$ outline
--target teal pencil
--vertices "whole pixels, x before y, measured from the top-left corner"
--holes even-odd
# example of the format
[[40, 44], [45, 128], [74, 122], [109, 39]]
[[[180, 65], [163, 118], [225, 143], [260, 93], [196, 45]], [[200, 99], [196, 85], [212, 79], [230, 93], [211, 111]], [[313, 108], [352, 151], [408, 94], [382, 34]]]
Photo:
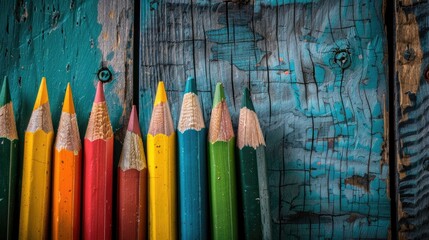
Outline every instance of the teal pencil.
[[5, 76], [0, 93], [0, 200], [0, 233], [2, 239], [12, 239], [12, 235], [14, 215], [16, 185], [17, 171], [17, 149], [18, 139], [12, 104], [9, 91], [8, 81]]
[[261, 128], [252, 102], [250, 98], [249, 90], [245, 88], [243, 94], [240, 112], [237, 139], [237, 146], [239, 150], [240, 179], [241, 199], [240, 219], [243, 224], [243, 236], [248, 240], [271, 239], [270, 214], [268, 191], [265, 156], [265, 144]]
[[178, 127], [178, 152], [179, 160], [178, 162], [179, 172], [179, 233], [180, 239], [208, 239], [208, 188], [207, 183], [206, 134], [206, 130], [199, 100], [197, 95], [196, 82], [194, 78], [189, 78], [186, 83]]

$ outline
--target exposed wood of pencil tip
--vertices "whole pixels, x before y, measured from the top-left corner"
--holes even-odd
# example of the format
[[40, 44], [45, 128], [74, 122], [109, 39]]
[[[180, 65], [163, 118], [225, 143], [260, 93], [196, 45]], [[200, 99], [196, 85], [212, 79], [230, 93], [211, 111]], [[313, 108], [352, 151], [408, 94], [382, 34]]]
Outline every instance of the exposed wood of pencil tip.
[[113, 137], [113, 132], [108, 113], [107, 106], [106, 102], [100, 102], [94, 103], [92, 109], [85, 136], [85, 138], [91, 141], [101, 139], [105, 140], [109, 139]]
[[260, 127], [259, 121], [257, 116], [255, 112], [245, 107], [240, 109], [238, 129], [237, 136], [237, 145], [239, 149], [241, 149], [246, 146], [249, 146], [255, 149], [263, 144], [265, 147], [265, 143], [262, 131]]
[[143, 169], [147, 168], [146, 160], [144, 151], [143, 144], [141, 137], [137, 134], [131, 131], [127, 131], [125, 138], [123, 147], [120, 158], [119, 165], [120, 169], [123, 171], [131, 169], [135, 169], [139, 171], [143, 170]]
[[79, 134], [78, 126], [77, 121], [76, 114], [71, 114], [66, 112], [62, 112], [60, 119], [56, 140], [55, 145], [55, 150], [59, 151], [64, 149], [69, 151], [73, 151], [77, 152], [81, 150], [81, 142]]
[[150, 123], [149, 129], [148, 133], [154, 136], [158, 134], [163, 134], [167, 136], [169, 136], [174, 132], [174, 128], [172, 119], [168, 104], [169, 103], [161, 103], [155, 106], [154, 105], [152, 116]]
[[76, 114], [75, 113], [74, 105], [71, 91], [70, 84], [68, 84], [67, 87], [64, 99], [64, 102], [59, 124], [57, 136], [55, 144], [55, 150], [60, 151], [63, 149], [70, 151], [74, 151], [76, 155], [81, 149], [81, 144]]
[[36, 132], [37, 130], [41, 130], [45, 132], [49, 132], [53, 131], [53, 127], [52, 122], [50, 108], [49, 102], [46, 102], [38, 107], [37, 109], [33, 110], [26, 132]]
[[226, 142], [233, 138], [234, 134], [231, 119], [226, 102], [227, 101], [223, 100], [215, 106], [212, 111], [210, 123], [209, 134], [209, 141], [212, 143], [219, 141], [223, 141]]
[[35, 102], [32, 114], [30, 118], [28, 126], [26, 132], [36, 132], [37, 130], [41, 130], [45, 132], [49, 132], [53, 131], [53, 127], [52, 122], [50, 109], [48, 93], [47, 88], [46, 79], [47, 78], [43, 77], [41, 82]]
[[200, 103], [197, 95], [191, 92], [184, 95], [181, 111], [179, 119], [178, 130], [183, 133], [184, 132], [191, 129], [194, 130], [199, 131], [204, 128], [205, 128], [202, 111], [201, 110]]
[[15, 120], [13, 112], [13, 107], [11, 101], [0, 108], [0, 137], [3, 137], [12, 140], [18, 139]]
[[164, 87], [164, 83], [161, 81], [158, 85], [157, 91], [154, 103], [154, 106], [151, 119], [148, 133], [154, 136], [158, 134], [163, 134], [169, 136], [174, 132], [174, 128], [172, 118], [169, 107], [167, 99], [167, 95]]

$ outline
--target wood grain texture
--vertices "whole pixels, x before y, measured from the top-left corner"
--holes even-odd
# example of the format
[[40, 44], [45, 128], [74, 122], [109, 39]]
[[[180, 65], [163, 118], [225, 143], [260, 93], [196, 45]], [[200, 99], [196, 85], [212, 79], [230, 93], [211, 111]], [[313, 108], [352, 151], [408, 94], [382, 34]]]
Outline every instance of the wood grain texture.
[[[201, 1], [168, 0], [160, 1], [141, 2], [140, 86], [140, 115], [142, 131], [147, 132], [157, 80], [164, 80], [170, 102], [180, 102], [186, 78], [191, 76], [196, 78], [204, 118], [208, 124], [215, 84], [218, 80], [224, 84], [234, 127], [236, 130], [242, 87], [249, 87], [267, 144], [267, 158], [270, 192], [273, 239], [296, 238], [387, 238], [390, 221], [390, 202], [388, 196], [388, 160], [383, 158], [386, 148], [384, 106], [386, 92], [386, 41], [384, 33], [383, 1], [309, 0]], [[171, 104], [173, 122], [177, 123], [180, 104]]]
[[429, 4], [425, 1], [400, 1], [396, 0], [396, 8], [395, 77], [395, 101], [396, 107], [395, 111], [396, 121], [395, 130], [397, 134], [396, 145], [397, 176], [398, 222], [398, 239], [429, 239], [429, 231], [427, 227], [429, 216], [426, 211], [429, 207], [428, 193], [429, 166], [427, 146], [428, 142], [429, 120], [428, 110], [429, 106], [428, 65], [429, 61], [428, 56], [428, 22]]

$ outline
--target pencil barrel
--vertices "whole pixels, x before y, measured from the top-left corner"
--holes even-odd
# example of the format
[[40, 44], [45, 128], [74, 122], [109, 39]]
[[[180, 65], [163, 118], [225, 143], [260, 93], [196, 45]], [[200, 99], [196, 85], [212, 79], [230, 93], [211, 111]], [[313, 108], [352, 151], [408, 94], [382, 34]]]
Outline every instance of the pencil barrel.
[[52, 239], [69, 239], [78, 240], [80, 237], [80, 230], [81, 190], [81, 153], [62, 149], [64, 150], [54, 150], [53, 172], [52, 215]]
[[140, 171], [133, 169], [123, 171], [118, 167], [118, 239], [125, 240], [142, 239], [146, 239], [147, 225], [147, 168]]
[[169, 136], [162, 134], [158, 134], [154, 136], [148, 134], [147, 139], [148, 171], [149, 175], [148, 179], [149, 183], [149, 239], [170, 239], [172, 240], [177, 238], [177, 224], [176, 187], [176, 166], [175, 159], [176, 151], [175, 134], [173, 133]]
[[179, 188], [179, 231], [180, 239], [208, 239], [208, 193], [207, 178], [206, 139], [206, 128], [199, 131], [193, 130], [186, 130], [184, 133], [178, 132], [178, 148]]
[[113, 139], [111, 138], [106, 140], [100, 139], [92, 141], [84, 139], [85, 154], [84, 159], [84, 173], [83, 196], [83, 204], [82, 233], [83, 239], [111, 239], [112, 229], [112, 210], [113, 158]]
[[238, 239], [237, 207], [236, 184], [235, 171], [236, 171], [234, 159], [235, 138], [233, 138], [227, 142], [220, 141], [212, 143], [209, 143], [209, 167], [210, 191], [211, 213], [212, 235], [212, 240], [234, 239]]
[[24, 160], [22, 182], [21, 203], [20, 214], [19, 235], [19, 239], [46, 239], [48, 226], [50, 186], [51, 164], [50, 166], [53, 136], [53, 132], [46, 133], [42, 130], [38, 130], [35, 132], [25, 132], [24, 156]]
[[250, 240], [262, 239], [262, 226], [261, 215], [260, 196], [258, 176], [258, 167], [256, 151], [253, 147], [246, 146], [239, 150], [240, 187], [241, 201], [240, 222], [243, 226], [243, 231], [245, 239]]
[[13, 234], [14, 220], [15, 198], [17, 178], [17, 160], [18, 140], [11, 140], [7, 138], [0, 138], [0, 199], [3, 199], [0, 202], [0, 215], [3, 217], [0, 217], [0, 231], [3, 235], [4, 239], [12, 239]]

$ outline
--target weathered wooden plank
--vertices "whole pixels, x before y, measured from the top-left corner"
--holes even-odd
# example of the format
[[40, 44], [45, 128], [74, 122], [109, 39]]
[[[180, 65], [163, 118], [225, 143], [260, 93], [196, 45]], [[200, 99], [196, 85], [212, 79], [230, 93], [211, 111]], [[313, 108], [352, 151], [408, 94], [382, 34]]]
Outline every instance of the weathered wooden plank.
[[[23, 133], [28, 123], [41, 77], [46, 75], [51, 106], [52, 116], [55, 130], [57, 129], [66, 85], [69, 81], [74, 91], [74, 98], [81, 137], [85, 132], [98, 79], [97, 74], [101, 66], [109, 69], [113, 75], [112, 81], [105, 85], [108, 107], [117, 143], [122, 142], [124, 131], [123, 127], [127, 120], [131, 108], [133, 83], [133, 39], [134, 1], [113, 1], [101, 0], [95, 1], [83, 0], [13, 1], [0, 0], [0, 4], [2, 11], [0, 18], [0, 75], [9, 77], [12, 96], [19, 134], [19, 139], [23, 142], [24, 137]], [[118, 146], [115, 163], [120, 154], [120, 144], [114, 144]], [[20, 144], [21, 150], [24, 144]]]
[[242, 89], [245, 85], [250, 88], [267, 144], [273, 239], [283, 239], [287, 237], [306, 238], [387, 238], [390, 221], [390, 205], [387, 192], [388, 162], [383, 153], [385, 145], [384, 98], [386, 91], [386, 55], [382, 1], [360, 0], [350, 0], [214, 1], [167, 0], [163, 1], [141, 1], [140, 98], [140, 114], [143, 133], [147, 132], [155, 86], [159, 80], [165, 81], [175, 125], [177, 121], [185, 80], [189, 75], [196, 78], [206, 123], [208, 124], [213, 90], [217, 81], [223, 82], [234, 125], [236, 129]]
[[429, 139], [428, 134], [429, 126], [428, 122], [429, 92], [428, 81], [429, 77], [428, 70], [428, 21], [429, 5], [427, 1], [396, 1], [396, 10], [395, 79], [395, 102], [397, 107], [395, 111], [396, 121], [395, 130], [397, 134], [396, 145], [397, 149], [396, 156], [397, 164], [398, 234], [399, 239], [429, 239], [429, 231], [427, 227], [429, 220], [427, 212], [429, 205], [428, 197], [428, 157], [427, 146]]

